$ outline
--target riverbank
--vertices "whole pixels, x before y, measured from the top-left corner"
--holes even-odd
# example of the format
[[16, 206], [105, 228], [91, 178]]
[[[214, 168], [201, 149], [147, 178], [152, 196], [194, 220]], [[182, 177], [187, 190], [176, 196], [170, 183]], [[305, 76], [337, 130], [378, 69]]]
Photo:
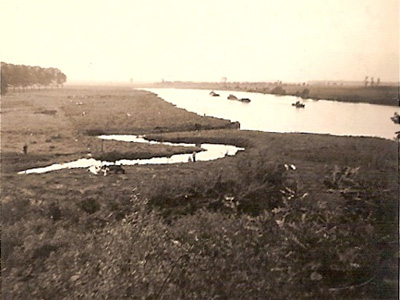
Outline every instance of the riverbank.
[[[16, 157], [23, 152], [23, 145], [27, 146], [28, 155], [18, 159], [24, 162], [20, 166], [30, 160], [26, 157], [31, 157], [31, 161], [39, 160], [39, 164], [50, 161], [68, 159], [89, 154], [96, 156], [117, 152], [128, 154], [134, 158], [145, 158], [155, 154], [159, 156], [175, 154], [181, 150], [171, 147], [152, 145], [150, 150], [150, 145], [118, 143], [111, 141], [101, 141], [95, 135], [108, 134], [132, 134], [157, 133], [173, 131], [187, 131], [218, 128], [237, 128], [238, 124], [222, 119], [199, 116], [179, 109], [146, 91], [136, 91], [122, 88], [86, 87], [75, 89], [66, 89], [34, 91], [8, 94], [2, 98], [2, 156]], [[14, 158], [12, 166], [16, 167], [18, 163]]]
[[399, 93], [398, 86], [378, 86], [370, 87], [333, 85], [305, 84], [300, 84], [280, 83], [282, 84], [259, 82], [236, 82], [214, 83], [203, 82], [199, 83], [193, 82], [162, 82], [144, 86], [148, 88], [154, 87], [161, 88], [184, 88], [197, 89], [218, 90], [226, 90], [252, 92], [267, 94], [283, 95], [296, 96], [316, 100], [330, 100], [343, 102], [364, 103], [376, 104], [394, 106], [399, 106]]
[[[397, 270], [395, 266], [397, 243], [397, 144], [393, 141], [375, 138], [340, 137], [325, 135], [269, 133], [237, 130], [229, 121], [196, 115], [179, 109], [148, 92], [121, 88], [90, 88], [47, 90], [5, 95], [2, 99], [1, 157], [2, 161], [2, 267], [3, 297], [17, 299], [35, 298], [54, 299], [79, 298], [96, 298], [201, 299], [217, 297], [228, 299], [262, 299], [266, 296], [276, 299], [315, 299], [323, 297], [327, 299], [389, 299], [396, 294]], [[150, 145], [108, 141], [101, 143], [94, 133], [121, 134], [146, 134], [149, 138], [175, 142], [233, 144], [247, 149], [234, 156], [212, 161], [170, 165], [125, 166], [126, 173], [97, 176], [84, 169], [70, 169], [38, 175], [18, 175], [17, 171], [93, 155], [169, 155], [178, 150], [163, 145]], [[28, 145], [27, 155], [21, 152], [24, 144]]]

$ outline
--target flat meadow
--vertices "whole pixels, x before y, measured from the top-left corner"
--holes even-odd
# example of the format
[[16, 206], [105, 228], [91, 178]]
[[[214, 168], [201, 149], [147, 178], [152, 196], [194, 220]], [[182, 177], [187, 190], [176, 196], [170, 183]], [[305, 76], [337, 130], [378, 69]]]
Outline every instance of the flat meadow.
[[[284, 134], [237, 130], [237, 125], [226, 120], [197, 115], [177, 108], [149, 92], [127, 88], [126, 87], [71, 87], [10, 93], [2, 97], [1, 104], [2, 295], [4, 299], [320, 299], [396, 299], [398, 278], [398, 142], [377, 138], [300, 134]], [[193, 148], [108, 141], [102, 141], [96, 137], [101, 134], [144, 134], [150, 139], [173, 142], [230, 144], [245, 148], [236, 155], [212, 161], [173, 164], [124, 166], [125, 174], [94, 175], [85, 169], [67, 169], [41, 174], [17, 174], [22, 170], [89, 157], [110, 160], [125, 158], [146, 158], [192, 152]], [[22, 153], [26, 144], [27, 154]]]

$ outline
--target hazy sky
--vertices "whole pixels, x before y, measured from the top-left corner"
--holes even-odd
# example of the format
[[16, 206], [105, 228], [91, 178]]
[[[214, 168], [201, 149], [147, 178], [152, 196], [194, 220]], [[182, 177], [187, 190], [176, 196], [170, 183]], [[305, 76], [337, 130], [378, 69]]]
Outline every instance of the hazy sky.
[[183, 80], [204, 81], [219, 81], [224, 75], [230, 81], [257, 81], [362, 80], [366, 76], [380, 77], [382, 81], [397, 81], [399, 76], [399, 0], [389, 0], [217, 0], [106, 0], [0, 0], [0, 60], [8, 63], [57, 67], [67, 75], [69, 81], [129, 81], [131, 77], [135, 81]]

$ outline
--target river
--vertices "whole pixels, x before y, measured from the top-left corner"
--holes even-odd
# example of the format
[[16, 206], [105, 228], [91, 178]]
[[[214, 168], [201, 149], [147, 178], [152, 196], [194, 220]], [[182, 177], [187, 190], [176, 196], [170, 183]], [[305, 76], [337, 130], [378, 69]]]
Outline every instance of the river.
[[[227, 119], [240, 122], [242, 130], [252, 130], [283, 133], [294, 132], [341, 135], [381, 137], [387, 139], [394, 139], [396, 131], [400, 130], [399, 125], [394, 123], [390, 118], [398, 111], [398, 107], [358, 103], [348, 103], [335, 101], [303, 99], [291, 96], [278, 96], [267, 94], [229, 91], [215, 91], [220, 97], [212, 97], [209, 90], [191, 89], [151, 88], [146, 90], [154, 93], [164, 100], [188, 111], [203, 115]], [[233, 94], [239, 98], [248, 98], [252, 101], [248, 103], [227, 99], [229, 94]], [[297, 108], [291, 105], [298, 100], [305, 104], [305, 108]]]
[[[163, 99], [179, 107], [198, 114], [227, 119], [240, 122], [242, 130], [254, 130], [270, 132], [297, 132], [340, 135], [380, 137], [393, 140], [396, 131], [399, 131], [399, 125], [394, 123], [390, 118], [399, 108], [387, 106], [358, 103], [346, 103], [334, 101], [318, 100], [300, 100], [305, 104], [305, 108], [297, 108], [291, 104], [300, 99], [292, 96], [278, 96], [255, 93], [224, 91], [215, 91], [220, 97], [212, 97], [208, 90], [184, 89], [169, 89], [145, 89], [156, 94]], [[91, 158], [83, 158], [72, 162], [55, 164], [46, 167], [30, 169], [18, 173], [22, 174], [32, 174], [74, 168], [85, 168], [113, 164], [133, 165], [148, 164], [167, 164], [188, 162], [192, 154], [178, 154], [170, 157], [130, 160], [122, 159], [114, 163], [97, 161]], [[196, 160], [203, 161], [221, 158], [227, 155], [235, 155], [238, 151], [245, 150], [231, 145], [224, 145], [202, 144], [203, 151], [197, 154]], [[153, 144], [158, 142], [145, 140], [141, 137], [133, 136], [115, 135], [117, 136], [99, 136], [103, 139], [110, 139], [131, 142], [141, 142]], [[227, 99], [229, 94], [233, 94], [239, 98], [248, 98], [252, 101], [248, 103]], [[182, 144], [166, 143], [170, 145], [182, 146]], [[189, 147], [195, 145], [184, 145]]]

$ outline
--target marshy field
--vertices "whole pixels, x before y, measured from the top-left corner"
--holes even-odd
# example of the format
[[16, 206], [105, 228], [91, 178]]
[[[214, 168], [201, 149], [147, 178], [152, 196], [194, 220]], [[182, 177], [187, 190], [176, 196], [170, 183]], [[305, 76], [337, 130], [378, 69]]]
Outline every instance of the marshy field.
[[[226, 120], [197, 115], [175, 107], [150, 92], [121, 87], [63, 87], [65, 88], [11, 92], [1, 98], [2, 298], [10, 299], [397, 299], [398, 271], [398, 141], [377, 138], [336, 136], [294, 133], [288, 134], [238, 130], [238, 124]], [[17, 174], [28, 169], [72, 161], [81, 158], [93, 158], [110, 161], [168, 156], [199, 151], [202, 143], [227, 144], [245, 148], [234, 155], [211, 161], [199, 161], [175, 164], [123, 166], [125, 174], [94, 175], [87, 168], [67, 169], [40, 174]], [[97, 136], [111, 134], [145, 135], [149, 140], [192, 143], [194, 147], [101, 140]]]

